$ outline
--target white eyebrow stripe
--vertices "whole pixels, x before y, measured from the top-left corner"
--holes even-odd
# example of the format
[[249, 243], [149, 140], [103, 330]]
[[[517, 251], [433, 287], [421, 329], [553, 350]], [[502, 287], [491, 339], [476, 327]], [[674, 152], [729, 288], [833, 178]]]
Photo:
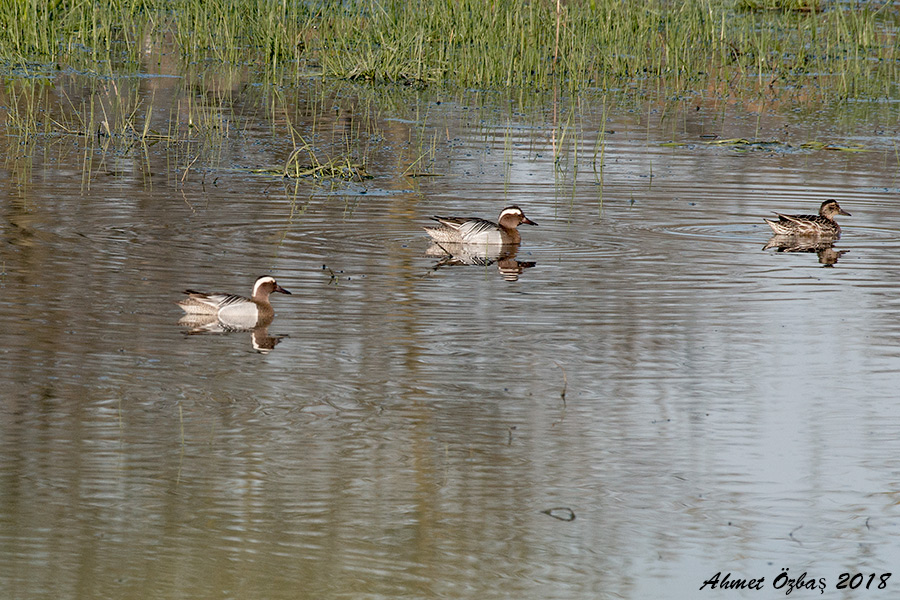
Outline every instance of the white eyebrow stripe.
[[254, 286], [253, 291], [253, 296], [256, 296], [258, 290], [261, 285], [267, 283], [275, 283], [275, 279], [270, 276], [265, 276], [258, 279]]

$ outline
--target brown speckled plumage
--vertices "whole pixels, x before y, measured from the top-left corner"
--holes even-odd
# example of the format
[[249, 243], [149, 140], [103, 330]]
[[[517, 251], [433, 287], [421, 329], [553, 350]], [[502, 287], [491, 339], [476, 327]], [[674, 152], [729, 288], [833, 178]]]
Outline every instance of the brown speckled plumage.
[[837, 215], [851, 216], [848, 212], [844, 211], [835, 200], [826, 200], [820, 205], [819, 215], [787, 215], [779, 213], [774, 213], [779, 217], [779, 221], [765, 219], [776, 235], [800, 236], [839, 237], [841, 233], [841, 228], [833, 218]]

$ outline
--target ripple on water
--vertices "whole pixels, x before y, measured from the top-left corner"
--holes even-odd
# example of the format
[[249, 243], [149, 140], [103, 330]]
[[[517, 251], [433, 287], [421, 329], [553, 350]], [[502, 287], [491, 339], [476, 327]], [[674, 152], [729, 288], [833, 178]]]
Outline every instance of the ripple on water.
[[760, 238], [760, 233], [771, 234], [769, 227], [764, 225], [763, 226], [735, 223], [733, 224], [710, 224], [706, 225], [698, 224], [665, 226], [662, 230], [668, 233], [700, 239], [713, 240], [732, 243], [756, 241]]
[[[460, 150], [481, 158], [445, 164], [445, 176], [411, 183], [404, 176], [384, 177], [336, 194], [306, 183], [301, 195], [258, 178], [223, 176], [215, 186], [168, 185], [109, 191], [100, 180], [84, 198], [64, 196], [80, 163], [19, 222], [31, 230], [3, 246], [0, 359], [9, 390], [0, 403], [8, 484], [3, 490], [19, 582], [61, 582], [39, 595], [55, 596], [83, 579], [84, 556], [109, 568], [93, 573], [104, 590], [162, 581], [163, 595], [201, 596], [226, 589], [255, 589], [270, 597], [319, 596], [658, 597], [661, 590], [695, 589], [716, 553], [732, 570], [770, 560], [820, 565], [857, 553], [862, 539], [872, 563], [897, 563], [891, 496], [882, 492], [895, 475], [883, 456], [897, 454], [898, 282], [895, 163], [834, 154], [744, 153], [657, 147], [673, 133], [613, 112], [627, 135], [609, 135], [604, 181], [562, 191], [551, 182], [560, 174], [548, 141], [527, 137], [506, 155], [502, 130], [489, 153], [482, 130], [447, 119], [447, 130], [465, 129]], [[495, 215], [501, 206], [518, 201], [541, 226], [525, 230], [519, 257], [534, 263], [514, 283], [479, 265], [434, 271], [423, 227], [432, 213]], [[186, 286], [247, 293], [255, 275], [271, 270], [294, 295], [276, 298], [272, 333], [289, 336], [267, 355], [254, 352], [248, 332], [203, 336], [185, 335], [174, 302]], [[761, 251], [770, 234], [762, 219], [773, 211], [808, 212], [826, 197], [835, 197], [852, 212], [839, 247], [851, 250], [831, 269], [815, 256]], [[540, 511], [567, 506], [577, 518], [565, 523]], [[685, 137], [708, 125], [687, 118]], [[738, 127], [729, 116], [715, 126]]]

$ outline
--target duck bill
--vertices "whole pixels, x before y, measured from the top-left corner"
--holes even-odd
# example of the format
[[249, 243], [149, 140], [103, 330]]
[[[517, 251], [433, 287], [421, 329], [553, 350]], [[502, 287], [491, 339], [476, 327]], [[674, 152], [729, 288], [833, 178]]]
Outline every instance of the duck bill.
[[277, 284], [274, 290], [272, 291], [277, 292], [278, 292], [289, 295], [293, 295], [289, 291], [285, 289], [278, 285]]
[[852, 216], [851, 214], [843, 209], [839, 209], [839, 214], [846, 216]]
[[539, 225], [535, 222], [523, 216], [523, 218], [522, 223], [525, 224], [536, 226], [538, 226]]

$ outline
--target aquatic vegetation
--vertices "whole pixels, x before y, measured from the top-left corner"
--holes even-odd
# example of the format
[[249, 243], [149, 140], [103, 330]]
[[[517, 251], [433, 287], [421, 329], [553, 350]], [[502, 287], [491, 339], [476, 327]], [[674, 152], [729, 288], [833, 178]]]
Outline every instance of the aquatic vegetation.
[[[778, 140], [750, 140], [742, 138], [708, 140], [704, 144], [731, 148], [740, 151], [749, 151], [753, 150], [784, 153], [798, 150], [796, 149], [814, 151], [825, 150], [856, 153], [869, 151], [862, 144], [842, 144], [831, 142], [809, 141], [796, 145]], [[667, 143], [662, 146], [676, 146], [685, 144], [673, 144]]]
[[807, 12], [812, 11], [818, 11], [823, 9], [823, 4], [822, 0], [738, 0], [737, 7], [749, 10], [771, 10]]
[[[146, 174], [150, 172], [148, 148], [161, 144], [181, 184], [221, 166], [249, 118], [269, 117], [272, 141], [271, 159], [237, 169], [308, 181], [358, 182], [368, 178], [373, 154], [389, 154], [398, 174], [409, 178], [438, 175], [443, 133], [430, 125], [428, 108], [411, 97], [436, 90], [477, 106], [499, 90], [522, 110], [535, 110], [540, 128], [549, 128], [557, 183], [565, 187], [592, 171], [601, 210], [605, 156], [603, 125], [583, 118], [613, 93], [619, 106], [658, 97], [664, 113], [692, 94], [775, 107], [842, 105], [872, 104], [900, 96], [900, 10], [892, 3], [819, 3], [814, 0], [656, 0], [641, 3], [595, 0], [517, 2], [513, 0], [443, 0], [435, 2], [352, 0], [342, 2], [239, 0], [115, 0], [111, 3], [19, 0], [0, 4], [0, 61], [9, 77], [0, 95], [0, 114], [20, 145], [74, 141], [88, 173], [105, 165], [108, 157], [141, 154]], [[140, 79], [148, 75], [183, 79], [177, 90], [171, 86]], [[385, 127], [380, 111], [404, 116], [402, 123]], [[860, 151], [850, 145], [825, 143], [822, 149]], [[775, 151], [816, 149], [814, 141], [805, 146], [781, 146]], [[497, 115], [494, 124], [506, 120], [508, 133], [514, 127], [508, 115]], [[764, 149], [764, 142], [744, 143], [744, 149]], [[552, 116], [542, 112], [541, 104], [553, 106]], [[503, 154], [513, 155], [509, 138]]]
[[310, 76], [419, 85], [437, 84], [470, 87], [559, 88], [568, 92], [617, 88], [635, 82], [676, 92], [720, 76], [733, 83], [732, 72], [753, 77], [770, 89], [812, 86], [820, 96], [895, 96], [900, 73], [899, 12], [892, 2], [826, 3], [815, 0], [698, 0], [631, 2], [612, 0], [539, 1], [524, 3], [512, 0], [451, 0], [436, 2], [353, 0], [345, 2], [246, 2], [242, 0], [116, 0], [112, 3], [21, 0], [0, 5], [0, 57], [12, 65], [25, 65], [32, 61], [70, 65], [109, 64], [115, 69], [140, 67], [148, 49], [171, 43], [187, 66], [208, 60], [227, 65], [250, 65], [269, 83]]
[[[295, 148], [286, 161], [283, 170], [279, 173], [285, 177], [296, 178], [309, 177], [329, 179], [351, 180], [360, 181], [370, 177], [366, 170], [365, 164], [352, 163], [349, 154], [328, 157], [324, 160], [320, 159], [311, 145], [301, 138], [302, 145]], [[304, 163], [300, 160], [301, 155], [308, 157], [308, 162]], [[273, 172], [270, 170], [257, 170], [257, 172]]]

